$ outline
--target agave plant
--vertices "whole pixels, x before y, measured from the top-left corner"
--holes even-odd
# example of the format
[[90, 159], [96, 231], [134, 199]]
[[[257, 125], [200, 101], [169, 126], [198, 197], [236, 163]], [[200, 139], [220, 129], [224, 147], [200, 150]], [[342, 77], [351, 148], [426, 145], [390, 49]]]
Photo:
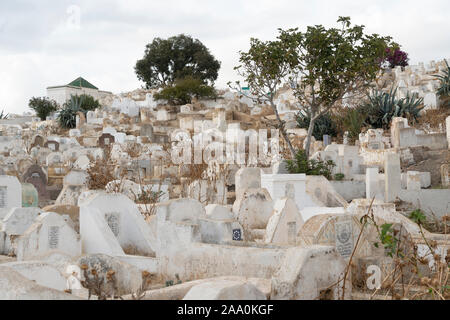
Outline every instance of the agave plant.
[[75, 96], [71, 96], [71, 99], [67, 102], [65, 103], [64, 108], [60, 111], [58, 116], [58, 120], [61, 126], [62, 127], [68, 129], [77, 127], [76, 126], [76, 116], [78, 112], [82, 111], [81, 107], [83, 102], [83, 98], [81, 97]]
[[9, 114], [5, 113], [3, 109], [0, 114], [0, 120], [8, 119]]
[[417, 94], [411, 94], [408, 92], [406, 97], [400, 99], [396, 98], [397, 92], [397, 88], [391, 88], [390, 92], [388, 93], [375, 90], [372, 95], [368, 95], [367, 102], [360, 108], [367, 114], [366, 123], [369, 125], [376, 128], [388, 128], [391, 122], [393, 117], [408, 117], [406, 118], [417, 120], [420, 112], [423, 107], [423, 98], [419, 98]]
[[440, 86], [437, 91], [437, 95], [443, 100], [447, 100], [447, 106], [450, 107], [450, 67], [446, 59], [445, 61], [447, 68], [447, 69], [443, 71], [443, 74], [438, 74], [434, 75], [440, 82]]

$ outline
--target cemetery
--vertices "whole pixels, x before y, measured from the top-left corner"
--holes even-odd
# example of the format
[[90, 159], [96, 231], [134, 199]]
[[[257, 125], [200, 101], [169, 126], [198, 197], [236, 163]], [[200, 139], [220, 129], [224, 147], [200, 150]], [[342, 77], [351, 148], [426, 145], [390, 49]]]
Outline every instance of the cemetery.
[[[242, 72], [250, 86], [215, 89], [215, 96], [188, 94], [189, 98], [169, 95], [170, 86], [151, 87], [117, 94], [101, 90], [81, 77], [64, 86], [47, 86], [47, 98], [56, 102], [59, 108], [45, 117], [12, 115], [0, 122], [0, 299], [115, 300], [325, 300], [450, 299], [450, 116], [449, 93], [442, 93], [443, 79], [449, 72], [448, 59], [415, 65], [399, 65], [376, 69], [376, 79], [364, 79], [373, 87], [364, 93], [389, 97], [396, 112], [385, 111], [379, 118], [358, 119], [360, 105], [373, 101], [366, 96], [351, 96], [349, 91], [329, 109], [319, 109], [317, 120], [310, 120], [316, 109], [311, 107], [306, 126], [301, 124], [309, 107], [299, 92], [301, 85], [289, 83], [285, 74], [279, 76], [284, 82], [268, 94], [259, 92], [247, 68]], [[357, 127], [348, 125], [338, 114], [354, 117]], [[409, 100], [416, 99], [410, 111], [398, 112]], [[80, 95], [90, 96], [96, 105], [90, 105]], [[317, 133], [310, 128], [315, 126], [331, 130]], [[334, 130], [322, 120], [336, 123]], [[373, 102], [367, 112], [380, 106]], [[329, 96], [318, 99], [327, 103]]]

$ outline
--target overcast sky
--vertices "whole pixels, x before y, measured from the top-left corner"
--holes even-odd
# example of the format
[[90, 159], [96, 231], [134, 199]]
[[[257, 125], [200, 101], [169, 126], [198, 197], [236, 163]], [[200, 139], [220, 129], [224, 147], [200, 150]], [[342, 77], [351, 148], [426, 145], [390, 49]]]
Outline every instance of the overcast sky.
[[142, 86], [134, 72], [134, 65], [143, 55], [146, 44], [152, 41], [155, 36], [164, 38], [182, 33], [188, 34], [202, 41], [222, 64], [217, 86], [225, 87], [227, 82], [237, 80], [233, 69], [238, 63], [238, 51], [248, 49], [250, 37], [268, 40], [276, 38], [278, 28], [298, 27], [303, 30], [309, 25], [323, 24], [328, 27], [337, 26], [335, 22], [339, 16], [351, 16], [353, 23], [365, 24], [367, 32], [391, 36], [409, 53], [412, 64], [450, 57], [450, 0], [434, 0], [422, 1], [412, 0], [378, 1], [342, 0], [336, 1], [318, 0], [195, 0], [74, 0], [4, 1], [0, 3], [0, 110], [4, 109], [10, 113], [21, 113], [28, 110], [27, 104], [31, 96], [46, 96], [46, 87], [67, 84], [80, 75], [101, 89], [117, 93], [130, 91]]

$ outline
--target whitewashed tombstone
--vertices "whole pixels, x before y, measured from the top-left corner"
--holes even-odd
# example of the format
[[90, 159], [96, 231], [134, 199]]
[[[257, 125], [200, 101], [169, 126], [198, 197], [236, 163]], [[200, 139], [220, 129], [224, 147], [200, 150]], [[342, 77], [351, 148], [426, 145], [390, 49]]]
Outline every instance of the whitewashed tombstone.
[[67, 219], [56, 213], [50, 212], [45, 212], [36, 218], [34, 223], [26, 230], [24, 234], [19, 237], [17, 248], [17, 257], [18, 261], [25, 260], [31, 260], [36, 256], [52, 250], [58, 250], [72, 256], [77, 256], [81, 254], [81, 245], [78, 233], [70, 226], [72, 224], [65, 220]]
[[251, 188], [255, 189], [261, 187], [261, 169], [257, 168], [241, 168], [236, 172], [235, 177], [235, 181], [236, 199], [240, 198], [247, 189]]
[[281, 245], [296, 245], [296, 235], [304, 223], [303, 219], [293, 199], [287, 198], [277, 200], [274, 204], [274, 208], [273, 213], [268, 222], [265, 235], [264, 242]]
[[2, 175], [4, 176], [0, 176], [0, 209], [10, 208], [15, 207], [22, 207], [22, 188], [21, 184], [17, 178], [13, 176], [8, 176]]
[[84, 253], [101, 253], [113, 256], [124, 256], [131, 251], [135, 254], [149, 256], [154, 255], [154, 238], [151, 237], [152, 232], [134, 202], [124, 195], [120, 194], [114, 194], [98, 193], [86, 199], [80, 206], [80, 232], [82, 240]]

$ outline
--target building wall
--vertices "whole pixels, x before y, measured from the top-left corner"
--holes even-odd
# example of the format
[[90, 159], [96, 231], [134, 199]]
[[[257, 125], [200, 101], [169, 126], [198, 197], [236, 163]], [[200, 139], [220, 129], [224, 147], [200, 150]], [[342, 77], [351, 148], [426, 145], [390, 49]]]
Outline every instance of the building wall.
[[71, 95], [80, 95], [85, 94], [93, 96], [95, 99], [99, 99], [111, 93], [104, 91], [100, 91], [96, 89], [86, 88], [81, 88], [66, 86], [62, 87], [47, 88], [47, 95], [50, 99], [54, 100], [61, 106], [70, 99]]

